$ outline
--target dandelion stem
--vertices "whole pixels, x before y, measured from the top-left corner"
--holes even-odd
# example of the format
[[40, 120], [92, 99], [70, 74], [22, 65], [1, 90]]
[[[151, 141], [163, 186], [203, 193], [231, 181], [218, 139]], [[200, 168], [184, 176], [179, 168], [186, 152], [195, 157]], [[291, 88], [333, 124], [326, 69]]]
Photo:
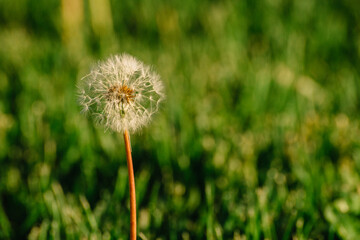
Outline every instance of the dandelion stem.
[[131, 152], [131, 148], [128, 130], [124, 130], [124, 137], [125, 145], [127, 160], [128, 171], [129, 181], [130, 203], [130, 240], [136, 240], [136, 203], [135, 188], [135, 184], [133, 166]]

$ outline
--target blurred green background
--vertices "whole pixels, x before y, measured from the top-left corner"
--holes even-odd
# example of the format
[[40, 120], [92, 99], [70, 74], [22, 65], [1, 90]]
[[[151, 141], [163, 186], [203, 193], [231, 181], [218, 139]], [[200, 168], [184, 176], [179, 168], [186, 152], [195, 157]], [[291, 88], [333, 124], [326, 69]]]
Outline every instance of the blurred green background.
[[122, 136], [107, 132], [79, 113], [75, 86], [97, 61], [118, 53], [126, 52], [153, 66], [165, 82], [167, 98], [150, 126], [132, 137], [132, 144], [136, 183], [139, 239], [235, 239], [357, 239], [360, 234], [360, 24], [360, 3], [355, 0], [261, 0], [215, 1], [173, 0], [169, 1], [63, 0], [0, 0], [0, 239], [129, 239], [129, 211], [127, 170]]

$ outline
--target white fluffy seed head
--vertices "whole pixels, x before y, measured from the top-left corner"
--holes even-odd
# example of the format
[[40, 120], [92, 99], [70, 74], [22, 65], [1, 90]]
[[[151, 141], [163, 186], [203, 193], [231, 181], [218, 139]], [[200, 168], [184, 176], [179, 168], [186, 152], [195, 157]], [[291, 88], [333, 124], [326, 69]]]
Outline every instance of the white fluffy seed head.
[[103, 125], [106, 129], [110, 129], [117, 132], [124, 132], [125, 129], [133, 132], [148, 124], [151, 119], [152, 115], [158, 111], [160, 102], [164, 99], [163, 86], [158, 75], [147, 66], [130, 55], [126, 54], [112, 56], [106, 60], [100, 62], [92, 69], [90, 73], [81, 79], [78, 89], [79, 98], [79, 102], [82, 108], [82, 112], [87, 114], [94, 118], [96, 123]]

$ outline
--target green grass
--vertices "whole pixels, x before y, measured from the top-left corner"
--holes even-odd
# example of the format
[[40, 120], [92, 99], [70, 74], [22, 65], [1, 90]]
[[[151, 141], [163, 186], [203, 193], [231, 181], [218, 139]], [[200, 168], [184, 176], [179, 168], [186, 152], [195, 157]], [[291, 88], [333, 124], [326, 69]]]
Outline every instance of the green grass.
[[76, 93], [76, 82], [88, 72], [92, 64], [113, 54], [126, 52], [153, 66], [165, 82], [167, 98], [150, 126], [132, 137], [138, 212], [138, 230], [144, 239], [260, 239], [356, 239], [360, 234], [360, 80], [360, 34], [360, 5], [355, 1], [271, 0], [210, 1], [176, 0], [172, 1], [52, 0], [0, 0], [0, 239], [127, 239], [129, 231], [129, 201], [125, 151], [122, 136], [105, 131], [80, 114]]

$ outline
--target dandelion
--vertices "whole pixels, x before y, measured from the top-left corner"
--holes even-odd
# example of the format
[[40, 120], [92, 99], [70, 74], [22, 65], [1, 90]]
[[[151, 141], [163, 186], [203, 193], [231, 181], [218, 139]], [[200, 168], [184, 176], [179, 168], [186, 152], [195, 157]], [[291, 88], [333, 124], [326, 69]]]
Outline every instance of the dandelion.
[[130, 142], [129, 131], [134, 132], [148, 124], [151, 119], [152, 115], [158, 111], [160, 102], [164, 99], [163, 86], [158, 75], [147, 66], [133, 57], [127, 54], [111, 56], [108, 60], [101, 62], [91, 70], [91, 72], [82, 79], [79, 86], [79, 101], [82, 108], [82, 112], [92, 116], [98, 124], [102, 125], [107, 129], [117, 132], [123, 133], [126, 152], [129, 180], [130, 202], [130, 240], [136, 240], [136, 207], [135, 184]]
[[83, 78], [79, 86], [79, 101], [82, 108], [82, 112], [88, 114], [93, 117], [96, 123], [116, 132], [124, 132], [127, 130], [134, 132], [148, 124], [153, 114], [157, 112], [159, 108], [159, 103], [164, 99], [163, 86], [158, 75], [147, 66], [133, 57], [127, 54], [112, 56], [107, 60], [100, 63], [92, 69], [90, 73]]

